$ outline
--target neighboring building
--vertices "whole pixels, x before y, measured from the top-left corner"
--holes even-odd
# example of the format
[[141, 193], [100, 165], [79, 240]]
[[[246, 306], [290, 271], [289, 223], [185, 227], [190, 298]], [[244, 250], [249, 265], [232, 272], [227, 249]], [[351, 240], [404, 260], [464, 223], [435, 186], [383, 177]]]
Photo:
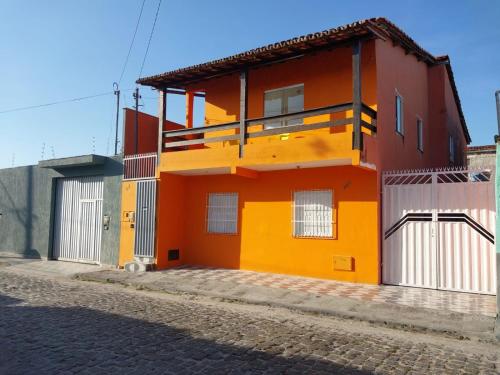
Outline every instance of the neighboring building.
[[474, 169], [489, 168], [494, 169], [496, 160], [496, 145], [486, 145], [482, 146], [471, 146], [467, 147], [467, 164], [470, 169]]
[[[141, 141], [142, 124], [134, 131], [138, 138], [133, 152], [126, 154], [122, 209], [121, 266], [138, 258], [155, 263], [159, 269], [187, 264], [283, 273], [367, 283], [379, 283], [381, 279], [381, 171], [465, 165], [465, 147], [470, 141], [448, 57], [431, 55], [387, 19], [376, 18], [269, 45], [222, 59], [140, 79], [138, 83], [158, 89], [160, 96], [159, 119], [145, 115], [151, 133]], [[182, 126], [165, 121], [167, 95], [186, 94], [186, 125]], [[194, 96], [204, 99], [205, 123], [193, 125]], [[133, 117], [128, 115], [125, 121], [126, 132], [132, 125]], [[136, 156], [130, 154], [147, 152], [151, 154]]]
[[82, 156], [40, 161], [38, 165], [33, 165], [0, 170], [0, 253], [31, 258], [54, 259], [118, 266], [121, 193], [120, 192], [123, 168], [121, 157], [107, 157], [95, 155]]

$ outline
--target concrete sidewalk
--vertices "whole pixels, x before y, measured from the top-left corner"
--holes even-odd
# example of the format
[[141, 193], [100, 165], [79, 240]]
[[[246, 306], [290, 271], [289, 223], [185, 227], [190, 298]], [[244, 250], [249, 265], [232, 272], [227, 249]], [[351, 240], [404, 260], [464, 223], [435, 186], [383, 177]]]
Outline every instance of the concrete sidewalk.
[[111, 268], [92, 264], [46, 260], [4, 256], [0, 256], [0, 267], [8, 267], [10, 271], [16, 271], [28, 273], [41, 276], [49, 276], [59, 278], [70, 278], [78, 274], [89, 272], [93, 272]]
[[[403, 292], [420, 293], [412, 307], [393, 302], [389, 299], [384, 302], [357, 298], [360, 294], [359, 290], [373, 295], [373, 290], [384, 287], [344, 283], [330, 281], [235, 270], [187, 268], [141, 273], [129, 273], [119, 270], [103, 270], [78, 274], [74, 277], [79, 280], [120, 284], [138, 289], [175, 294], [188, 294], [244, 303], [265, 305], [290, 309], [302, 312], [328, 315], [346, 319], [366, 321], [376, 325], [419, 332], [426, 332], [467, 339], [496, 342], [493, 331], [496, 318], [473, 311], [466, 313], [447, 310], [442, 303], [437, 303], [435, 308], [418, 307], [426, 305], [420, 303], [419, 298], [427, 293], [435, 298], [441, 296], [450, 298], [447, 294], [452, 293], [460, 299], [463, 294], [458, 293], [395, 287], [387, 288], [400, 288]], [[345, 289], [357, 288], [355, 292], [330, 294], [321, 292], [324, 282]], [[266, 277], [277, 284], [283, 280], [298, 287], [271, 287], [269, 282], [262, 282]], [[475, 295], [465, 295], [465, 298], [476, 298]], [[493, 296], [484, 296], [489, 304], [489, 297], [494, 300]], [[313, 285], [306, 288], [301, 285]]]

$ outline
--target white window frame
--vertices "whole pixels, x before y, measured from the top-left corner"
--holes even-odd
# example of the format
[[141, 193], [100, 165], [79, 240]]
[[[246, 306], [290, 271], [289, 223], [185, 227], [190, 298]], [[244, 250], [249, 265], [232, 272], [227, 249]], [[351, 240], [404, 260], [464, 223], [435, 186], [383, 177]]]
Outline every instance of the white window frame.
[[[316, 189], [312, 190], [299, 190], [293, 192], [292, 203], [292, 229], [293, 237], [298, 238], [316, 238], [320, 239], [324, 238], [329, 239], [334, 238], [334, 193], [332, 189]], [[323, 195], [323, 197], [318, 196], [314, 197], [314, 193]], [[314, 201], [310, 203], [304, 203], [309, 199]], [[300, 216], [300, 207], [304, 210]], [[325, 199], [322, 203], [321, 199]], [[309, 221], [307, 217], [309, 215]]]
[[[266, 117], [265, 109], [266, 107], [266, 94], [276, 93], [276, 92], [288, 90], [295, 88], [302, 88], [302, 92], [303, 100], [304, 102], [305, 95], [304, 87], [304, 83], [297, 84], [281, 87], [264, 91], [263, 99], [264, 103], [264, 116]], [[292, 120], [277, 120], [276, 123], [269, 123], [264, 125], [264, 129], [270, 129], [280, 127], [284, 127], [294, 125], [298, 125], [303, 124], [303, 119], [294, 119]], [[282, 99], [281, 108], [281, 114], [285, 114], [294, 113], [296, 112], [288, 112], [288, 102], [283, 100]], [[302, 107], [300, 112], [304, 110], [304, 103], [303, 103]]]
[[419, 117], [417, 115], [417, 122], [416, 120], [417, 130], [417, 149], [421, 152], [423, 153], [424, 149], [424, 141], [423, 137], [424, 129], [423, 131], [424, 125], [424, 124], [423, 120]]
[[206, 221], [206, 231], [210, 234], [238, 234], [238, 204], [239, 200], [238, 193], [234, 192], [214, 192], [212, 193], [208, 193], [207, 198]]
[[[395, 93], [395, 113], [395, 129], [396, 133], [402, 136], [404, 136], [404, 99], [402, 95], [396, 90]], [[399, 98], [400, 106], [400, 110], [398, 114], [398, 100]]]

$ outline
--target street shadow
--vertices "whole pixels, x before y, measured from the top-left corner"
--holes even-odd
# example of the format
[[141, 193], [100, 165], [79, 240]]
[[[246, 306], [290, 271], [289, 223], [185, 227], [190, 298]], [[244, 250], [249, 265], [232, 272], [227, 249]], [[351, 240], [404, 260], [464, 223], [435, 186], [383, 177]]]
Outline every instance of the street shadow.
[[[281, 356], [281, 349], [271, 353], [253, 348], [227, 344], [201, 337], [214, 329], [224, 330], [228, 341], [236, 340], [239, 334], [228, 327], [197, 327], [192, 331], [173, 327], [167, 324], [161, 324], [81, 307], [22, 306], [15, 298], [0, 295], [0, 345], [4, 350], [0, 351], [0, 373], [39, 374], [67, 372], [75, 373], [85, 369], [93, 374], [116, 373], [124, 374], [161, 373], [233, 373], [342, 374], [367, 374], [371, 372], [358, 370], [311, 357], [295, 355], [290, 357]], [[164, 319], [182, 322], [182, 314], [174, 313]], [[137, 310], [147, 310], [148, 306], [137, 306]], [[193, 332], [197, 329], [204, 332]]]

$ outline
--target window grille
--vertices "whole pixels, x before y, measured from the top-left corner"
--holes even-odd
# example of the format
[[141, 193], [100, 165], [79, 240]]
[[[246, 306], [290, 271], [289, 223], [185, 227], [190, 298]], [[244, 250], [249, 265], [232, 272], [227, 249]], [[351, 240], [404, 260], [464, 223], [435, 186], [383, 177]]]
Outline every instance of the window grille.
[[207, 205], [207, 233], [216, 233], [233, 234], [237, 233], [238, 211], [238, 193], [209, 193]]
[[333, 210], [332, 208], [333, 194], [332, 190], [310, 190], [308, 191], [298, 191], [294, 192], [293, 213], [293, 233], [295, 237], [333, 237]]

